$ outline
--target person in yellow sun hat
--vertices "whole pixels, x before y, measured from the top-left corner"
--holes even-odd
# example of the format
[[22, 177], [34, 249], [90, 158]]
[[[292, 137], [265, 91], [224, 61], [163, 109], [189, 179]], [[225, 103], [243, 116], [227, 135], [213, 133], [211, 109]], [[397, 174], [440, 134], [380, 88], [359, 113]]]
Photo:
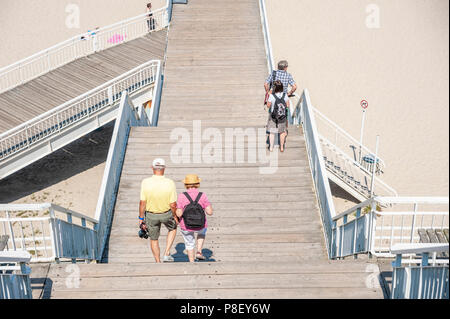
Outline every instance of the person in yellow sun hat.
[[[185, 184], [186, 192], [182, 193], [178, 195], [176, 215], [180, 218], [180, 226], [182, 235], [185, 242], [186, 249], [188, 253], [189, 262], [194, 262], [195, 258], [199, 260], [206, 260], [202, 253], [202, 250], [206, 235], [207, 225], [206, 215], [213, 215], [213, 210], [211, 204], [208, 199], [207, 195], [199, 191], [200, 183], [201, 179], [196, 174], [188, 174], [182, 182]], [[194, 259], [195, 237], [195, 233], [197, 233], [197, 251]]]

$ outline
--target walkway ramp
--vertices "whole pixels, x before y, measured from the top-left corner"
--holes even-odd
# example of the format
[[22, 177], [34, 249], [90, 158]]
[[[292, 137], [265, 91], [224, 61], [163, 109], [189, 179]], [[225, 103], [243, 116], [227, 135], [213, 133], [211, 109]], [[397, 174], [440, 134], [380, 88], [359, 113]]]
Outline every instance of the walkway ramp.
[[[79, 287], [72, 289], [67, 286], [65, 265], [51, 265], [45, 296], [56, 298], [383, 298], [383, 293], [377, 281], [370, 281], [374, 265], [363, 261], [330, 261], [327, 257], [323, 233], [303, 136], [297, 127], [291, 127], [286, 151], [278, 156], [276, 174], [262, 174], [260, 168], [269, 164], [249, 161], [247, 151], [262, 149], [264, 156], [270, 155], [265, 148], [265, 125], [268, 118], [261, 103], [264, 95], [263, 84], [267, 70], [258, 1], [251, 0], [209, 1], [191, 0], [187, 6], [175, 6], [169, 38], [164, 86], [158, 127], [134, 127], [131, 131], [125, 157], [108, 246], [104, 258], [105, 264], [79, 265], [81, 278]], [[171, 252], [175, 259], [173, 264], [156, 264], [151, 254], [148, 240], [140, 239], [137, 234], [140, 183], [142, 179], [152, 174], [150, 166], [154, 157], [164, 157], [167, 163], [166, 176], [175, 181], [178, 193], [183, 191], [182, 178], [189, 173], [197, 173], [202, 179], [201, 190], [208, 194], [214, 209], [214, 215], [208, 219], [209, 227], [203, 253], [209, 258], [206, 262], [188, 264], [183, 240], [179, 231]], [[192, 140], [198, 132], [199, 122], [192, 121], [201, 121], [200, 135], [208, 129], [224, 139], [215, 151], [221, 150], [222, 158], [212, 163], [194, 158], [203, 151], [205, 156], [213, 154], [205, 149], [208, 139], [204, 140], [199, 152]], [[255, 132], [262, 129], [263, 137], [256, 144], [246, 143], [252, 138], [244, 137], [246, 144], [232, 143], [233, 161], [224, 160], [227, 149], [224, 142], [228, 130], [237, 128]], [[172, 152], [178, 140], [170, 139], [180, 133], [189, 136], [190, 155], [176, 156]], [[163, 226], [159, 242], [164, 250], [167, 231]], [[245, 155], [242, 163], [235, 160], [241, 150]]]
[[121, 92], [125, 89], [138, 107], [158, 96], [153, 88], [158, 85], [166, 48], [169, 11], [167, 6], [153, 12], [153, 29], [149, 28], [148, 14], [144, 14], [76, 36], [6, 67], [0, 69], [0, 180], [74, 141], [92, 131], [116, 119]]
[[166, 45], [167, 29], [147, 34], [141, 38], [127, 42], [76, 60], [26, 83], [0, 94], [0, 134], [9, 130], [93, 89], [114, 78], [150, 60], [163, 60]]

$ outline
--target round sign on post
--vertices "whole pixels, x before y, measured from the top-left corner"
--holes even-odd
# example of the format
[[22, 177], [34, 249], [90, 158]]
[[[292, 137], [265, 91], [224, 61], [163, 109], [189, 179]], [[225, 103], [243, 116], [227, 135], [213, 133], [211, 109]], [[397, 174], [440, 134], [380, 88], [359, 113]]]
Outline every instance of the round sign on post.
[[366, 110], [368, 107], [368, 103], [366, 100], [362, 100], [360, 103], [361, 106], [363, 110], [362, 111], [362, 119], [360, 136], [359, 155], [359, 162], [361, 162], [362, 150], [363, 137], [364, 129], [365, 116]]
[[360, 104], [363, 109], [367, 109], [368, 105], [368, 102], [366, 100], [362, 100], [360, 103]]

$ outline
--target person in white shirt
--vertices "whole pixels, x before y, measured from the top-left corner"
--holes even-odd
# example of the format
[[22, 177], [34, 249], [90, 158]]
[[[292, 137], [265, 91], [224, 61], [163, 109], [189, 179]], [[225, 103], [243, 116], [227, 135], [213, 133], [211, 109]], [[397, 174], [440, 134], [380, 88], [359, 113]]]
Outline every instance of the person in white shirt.
[[[273, 84], [273, 93], [269, 96], [267, 104], [269, 111], [269, 115], [267, 124], [266, 128], [269, 135], [269, 150], [273, 151], [274, 144], [275, 134], [280, 134], [280, 151], [284, 153], [285, 143], [287, 133], [288, 125], [287, 110], [290, 106], [288, 94], [284, 92], [283, 85], [280, 80], [276, 80]], [[285, 116], [282, 120], [277, 122], [274, 118], [273, 114], [275, 110], [276, 103], [278, 111], [284, 112]]]

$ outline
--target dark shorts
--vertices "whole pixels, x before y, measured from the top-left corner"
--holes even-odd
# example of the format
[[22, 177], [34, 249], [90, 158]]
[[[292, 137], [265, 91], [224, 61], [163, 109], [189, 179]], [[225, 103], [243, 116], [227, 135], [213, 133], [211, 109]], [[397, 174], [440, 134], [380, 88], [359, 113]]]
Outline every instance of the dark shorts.
[[146, 224], [148, 229], [149, 236], [151, 240], [158, 240], [160, 233], [161, 224], [164, 224], [169, 231], [175, 230], [177, 229], [177, 225], [173, 216], [172, 211], [169, 210], [168, 212], [159, 214], [155, 214], [146, 212], [145, 217]]

